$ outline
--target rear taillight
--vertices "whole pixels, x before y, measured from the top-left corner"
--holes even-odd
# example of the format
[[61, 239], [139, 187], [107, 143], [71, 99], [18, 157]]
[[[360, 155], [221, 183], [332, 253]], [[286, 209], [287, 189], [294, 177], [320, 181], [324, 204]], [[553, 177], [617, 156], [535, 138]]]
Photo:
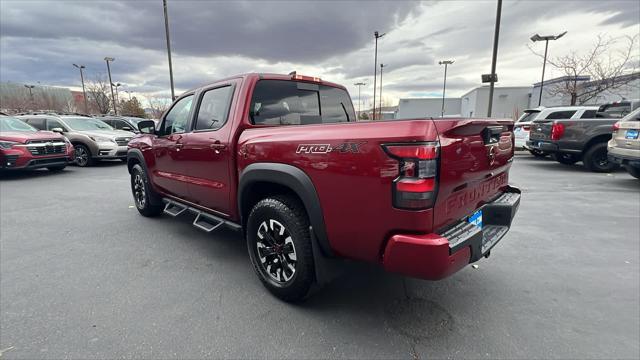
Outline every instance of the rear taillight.
[[432, 143], [408, 144], [394, 144], [382, 145], [388, 155], [399, 161], [399, 177], [393, 182], [392, 195], [394, 207], [404, 209], [416, 210], [425, 209], [433, 206], [435, 198], [437, 186], [439, 147], [438, 143], [430, 142]]
[[565, 128], [564, 124], [560, 123], [555, 123], [552, 125], [551, 132], [551, 140], [559, 140], [564, 134]]
[[618, 131], [620, 128], [620, 122], [617, 122], [613, 124], [613, 131]]
[[522, 129], [525, 131], [530, 131], [530, 126], [526, 125], [521, 127], [523, 128]]

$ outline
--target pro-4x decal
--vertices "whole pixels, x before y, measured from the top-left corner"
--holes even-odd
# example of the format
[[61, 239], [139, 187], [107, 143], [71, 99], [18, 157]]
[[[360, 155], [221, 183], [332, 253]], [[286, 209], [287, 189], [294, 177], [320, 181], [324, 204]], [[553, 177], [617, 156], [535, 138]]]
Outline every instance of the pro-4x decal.
[[299, 144], [297, 148], [296, 153], [301, 154], [325, 154], [333, 152], [344, 153], [360, 153], [360, 146], [367, 142], [344, 142], [346, 143], [341, 143], [334, 146], [330, 144]]

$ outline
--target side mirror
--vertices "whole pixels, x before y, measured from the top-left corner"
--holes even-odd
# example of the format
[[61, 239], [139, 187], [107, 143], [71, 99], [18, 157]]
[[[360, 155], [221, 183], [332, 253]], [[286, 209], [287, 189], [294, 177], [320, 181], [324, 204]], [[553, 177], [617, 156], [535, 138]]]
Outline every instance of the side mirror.
[[60, 134], [64, 133], [64, 130], [62, 128], [56, 127], [54, 128], [52, 128], [51, 131], [53, 132], [60, 133]]
[[137, 125], [140, 132], [146, 134], [154, 134], [155, 132], [155, 122], [151, 120], [142, 120], [144, 121], [140, 121]]
[[133, 131], [133, 129], [131, 127], [125, 126], [121, 128], [121, 130], [128, 131]]

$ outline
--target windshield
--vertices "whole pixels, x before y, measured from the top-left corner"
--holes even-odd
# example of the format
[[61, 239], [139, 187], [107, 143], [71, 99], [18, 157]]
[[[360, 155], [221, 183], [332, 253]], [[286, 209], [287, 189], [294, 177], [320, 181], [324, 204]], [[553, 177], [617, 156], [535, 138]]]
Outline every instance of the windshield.
[[621, 121], [640, 121], [640, 108], [639, 108], [628, 114], [623, 118], [622, 117]]
[[78, 118], [69, 117], [64, 119], [65, 123], [72, 129], [77, 131], [98, 130], [112, 130], [114, 129], [103, 121], [91, 118], [82, 118], [78, 117]]
[[5, 131], [10, 132], [8, 131], [27, 132], [34, 132], [38, 131], [38, 130], [22, 121], [18, 119], [10, 117], [0, 117], [0, 131]]
[[617, 102], [619, 103], [606, 104], [601, 106], [598, 110], [597, 117], [622, 117], [628, 113], [631, 109], [631, 102]]
[[134, 125], [136, 125], [141, 121], [145, 120], [147, 119], [137, 118], [127, 117], [126, 119], [131, 123]]
[[533, 121], [540, 112], [541, 111], [525, 111], [517, 121], [517, 123], [524, 122], [529, 122]]

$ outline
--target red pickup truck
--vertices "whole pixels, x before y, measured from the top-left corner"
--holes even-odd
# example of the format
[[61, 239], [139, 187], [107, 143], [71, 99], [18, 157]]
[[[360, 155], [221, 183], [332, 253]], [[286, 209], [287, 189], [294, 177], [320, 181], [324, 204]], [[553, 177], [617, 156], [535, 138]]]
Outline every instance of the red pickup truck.
[[145, 216], [195, 214], [193, 225], [208, 232], [224, 225], [243, 231], [255, 271], [266, 288], [282, 300], [295, 301], [305, 297], [314, 284], [323, 283], [335, 258], [345, 258], [381, 264], [386, 270], [424, 279], [441, 279], [488, 255], [491, 249], [507, 232], [519, 205], [521, 191], [508, 185], [508, 174], [514, 155], [513, 121], [509, 120], [483, 119], [427, 119], [357, 122], [349, 94], [344, 87], [316, 78], [293, 73], [288, 75], [248, 74], [230, 78], [187, 92], [176, 99], [157, 126], [149, 121], [138, 123], [140, 134], [129, 143], [128, 160], [132, 191], [138, 211]]

